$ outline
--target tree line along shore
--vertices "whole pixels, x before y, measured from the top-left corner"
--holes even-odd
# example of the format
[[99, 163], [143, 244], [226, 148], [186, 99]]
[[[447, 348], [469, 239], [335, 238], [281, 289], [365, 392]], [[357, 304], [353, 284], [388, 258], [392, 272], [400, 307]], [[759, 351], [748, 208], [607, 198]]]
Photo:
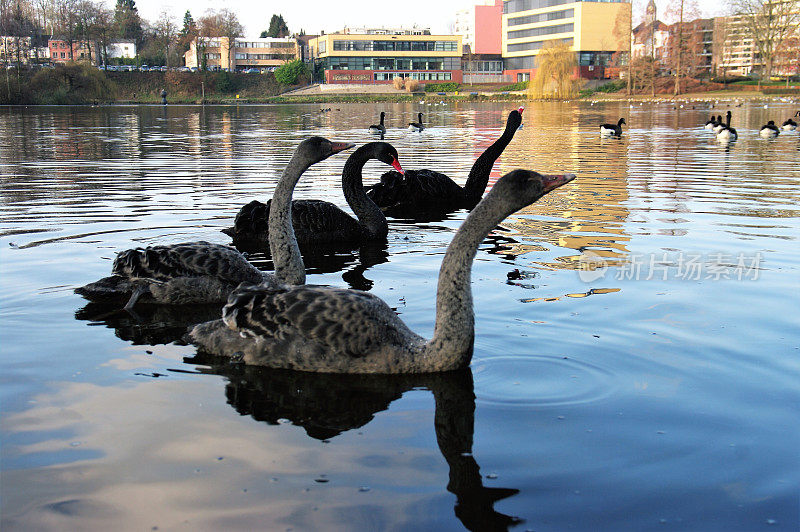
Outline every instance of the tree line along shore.
[[[503, 86], [463, 85], [453, 84], [416, 88], [416, 92], [372, 93], [369, 86], [363, 87], [363, 93], [349, 85], [347, 93], [337, 93], [335, 89], [324, 93], [289, 95], [293, 90], [308, 86], [308, 79], [300, 74], [293, 84], [281, 83], [271, 71], [261, 74], [242, 74], [223, 71], [215, 72], [106, 72], [84, 64], [71, 63], [50, 68], [22, 70], [8, 69], [0, 75], [0, 105], [75, 105], [121, 103], [162, 103], [162, 91], [166, 91], [167, 102], [175, 104], [222, 103], [276, 103], [397, 102], [418, 100], [422, 98], [441, 100], [494, 101], [536, 99], [525, 82]], [[681, 95], [679, 99], [710, 99], [725, 96], [753, 98], [783, 96], [800, 96], [800, 88], [778, 84], [757, 86], [745, 83], [698, 83]], [[674, 98], [669, 92], [626, 96], [624, 82], [618, 80], [582, 90], [572, 99], [613, 100]]]

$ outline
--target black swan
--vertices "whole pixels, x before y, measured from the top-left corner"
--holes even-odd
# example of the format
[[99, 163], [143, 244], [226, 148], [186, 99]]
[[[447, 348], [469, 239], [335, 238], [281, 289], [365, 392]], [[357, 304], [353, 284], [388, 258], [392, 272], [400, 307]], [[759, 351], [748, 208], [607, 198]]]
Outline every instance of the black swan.
[[367, 188], [367, 194], [387, 215], [395, 217], [413, 217], [417, 213], [449, 212], [459, 209], [472, 209], [480, 200], [488, 183], [493, 165], [511, 141], [520, 125], [524, 108], [520, 108], [509, 113], [503, 134], [479, 156], [473, 165], [463, 188], [446, 175], [432, 170], [408, 170], [403, 174], [393, 171], [382, 174], [380, 182]]
[[469, 365], [474, 343], [474, 318], [471, 288], [471, 268], [478, 247], [491, 230], [512, 213], [534, 202], [550, 191], [574, 179], [574, 174], [544, 175], [528, 170], [515, 170], [501, 177], [482, 201], [473, 209], [455, 235], [443, 258], [438, 281], [435, 328], [432, 340], [427, 340], [411, 331], [383, 300], [367, 292], [308, 285], [295, 287], [243, 286], [233, 292], [223, 310], [222, 319], [196, 325], [189, 335], [202, 352], [220, 356], [229, 356], [249, 364], [308, 371], [336, 373], [421, 373], [455, 370]]
[[621, 137], [622, 133], [622, 124], [626, 124], [625, 119], [621, 117], [616, 125], [612, 124], [601, 124], [600, 129], [601, 135], [606, 136]]
[[[402, 172], [396, 149], [386, 142], [371, 142], [360, 147], [347, 159], [342, 174], [342, 188], [346, 200], [358, 219], [354, 218], [330, 202], [319, 200], [293, 200], [292, 205], [292, 217], [294, 231], [299, 245], [348, 244], [384, 239], [389, 231], [384, 214], [365, 193], [362, 183], [362, 168], [369, 159], [376, 159]], [[232, 237], [235, 245], [263, 246], [268, 240], [270, 221], [270, 200], [265, 204], [255, 200], [241, 208], [235, 219], [234, 226], [222, 231]]]
[[732, 114], [729, 110], [726, 115], [726, 123], [722, 127], [717, 134], [717, 140], [721, 142], [725, 142], [734, 141], [738, 139], [738, 135], [735, 129], [730, 126]]
[[370, 125], [368, 129], [369, 133], [376, 134], [384, 135], [386, 131], [386, 128], [384, 124], [385, 112], [380, 112], [380, 119], [379, 124], [375, 125], [376, 124]]
[[[291, 235], [276, 241], [273, 258], [276, 265], [276, 275], [260, 271], [235, 249], [227, 246], [205, 242], [193, 242], [132, 249], [118, 253], [113, 263], [111, 276], [76, 289], [75, 292], [93, 301], [130, 297], [124, 308], [131, 309], [142, 296], [148, 302], [177, 305], [224, 302], [232, 290], [242, 283], [263, 283], [267, 286], [278, 287], [283, 283], [300, 284], [305, 283], [305, 270], [299, 252], [293, 248]], [[311, 137], [299, 145], [276, 187], [276, 211], [288, 210], [294, 186], [304, 171], [310, 166], [354, 145], [349, 143], [334, 143], [320, 137]]]
[[420, 132], [424, 130], [423, 121], [422, 122], [423, 113], [419, 112], [421, 113], [418, 113], [418, 122], [412, 122], [408, 124], [408, 130], [411, 131]]
[[780, 131], [778, 127], [777, 127], [772, 119], [768, 123], [761, 128], [759, 134], [763, 138], [774, 138], [778, 136]]
[[[797, 128], [798, 124], [792, 118], [788, 118], [782, 125], [782, 129], [786, 131], [795, 131]], [[799, 111], [793, 116], [797, 117], [800, 117], [800, 111]]]

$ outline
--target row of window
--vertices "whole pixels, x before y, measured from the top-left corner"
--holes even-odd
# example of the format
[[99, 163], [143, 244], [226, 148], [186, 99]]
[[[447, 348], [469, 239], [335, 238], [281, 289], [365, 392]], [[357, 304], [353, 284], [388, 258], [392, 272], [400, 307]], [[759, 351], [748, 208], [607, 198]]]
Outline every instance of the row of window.
[[[543, 41], [538, 41], [516, 44], [507, 44], [507, 51], [509, 52], [532, 51], [541, 49], [546, 43], [552, 40], [547, 40]], [[573, 38], [567, 38], [561, 41], [569, 45], [573, 45]]]
[[292, 42], [252, 42], [236, 41], [235, 46], [238, 48], [266, 48], [289, 49], [294, 49], [296, 45]]
[[502, 61], [469, 61], [463, 65], [463, 70], [473, 73], [501, 73], [503, 70], [503, 65]]
[[382, 81], [391, 80], [398, 76], [407, 79], [411, 79], [427, 81], [437, 80], [448, 81], [452, 79], [452, 75], [451, 72], [413, 72], [409, 73], [387, 72], [373, 73], [373, 79], [376, 81]]
[[630, 0], [508, 0], [503, 2], [503, 13], [507, 14], [536, 9], [538, 9], [582, 1], [591, 2], [614, 3], [629, 3]]
[[448, 57], [442, 58], [392, 58], [356, 57], [329, 57], [322, 59], [325, 69], [343, 70], [461, 70], [461, 57], [452, 58]]
[[[333, 51], [457, 51], [457, 41], [420, 41], [394, 40], [390, 41], [380, 40], [373, 41], [351, 40], [333, 40]], [[325, 52], [320, 46], [320, 54]]]
[[562, 33], [569, 33], [574, 31], [574, 23], [569, 23], [567, 24], [563, 24], [548, 26], [533, 28], [522, 30], [509, 31], [507, 34], [508, 39], [515, 39]]
[[263, 54], [241, 53], [235, 53], [235, 59], [240, 60], [290, 60], [295, 58], [294, 54]]
[[574, 18], [574, 9], [563, 10], [526, 16], [517, 17], [508, 19], [508, 26], [512, 26], [557, 20], [567, 18]]

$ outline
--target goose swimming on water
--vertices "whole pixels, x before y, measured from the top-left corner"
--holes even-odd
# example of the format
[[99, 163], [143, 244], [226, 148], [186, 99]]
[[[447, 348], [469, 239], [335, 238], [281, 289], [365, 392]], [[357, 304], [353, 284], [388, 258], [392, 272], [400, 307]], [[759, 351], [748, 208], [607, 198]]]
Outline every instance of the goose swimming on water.
[[[798, 124], [792, 118], [788, 118], [781, 126], [783, 130], [788, 131], [795, 131], [797, 128]], [[793, 116], [797, 117], [800, 117], [800, 111], [799, 111]]]
[[717, 124], [716, 118], [712, 115], [709, 120], [705, 123], [705, 128], [710, 130], [714, 129], [714, 128]]
[[487, 186], [493, 165], [511, 141], [521, 124], [524, 108], [520, 108], [509, 113], [503, 134], [479, 156], [471, 168], [466, 182], [462, 188], [446, 175], [432, 170], [406, 170], [405, 174], [391, 171], [381, 176], [380, 182], [367, 188], [367, 195], [390, 216], [401, 217], [413, 217], [415, 213], [436, 211], [441, 212], [450, 212], [462, 208], [471, 209], [479, 202]]
[[373, 134], [377, 134], [384, 135], [386, 132], [386, 128], [384, 124], [385, 112], [380, 112], [380, 119], [379, 124], [370, 125], [368, 129], [369, 133]]
[[[232, 290], [242, 283], [259, 283], [276, 288], [284, 283], [301, 284], [305, 282], [304, 266], [295, 242], [287, 235], [277, 235], [273, 258], [276, 266], [276, 275], [260, 271], [235, 249], [227, 246], [205, 242], [193, 242], [133, 249], [120, 252], [114, 260], [111, 276], [76, 289], [75, 292], [91, 300], [102, 300], [130, 298], [124, 308], [131, 309], [142, 296], [146, 302], [177, 305], [224, 302]], [[310, 166], [354, 145], [347, 143], [334, 143], [320, 137], [311, 137], [300, 144], [283, 173], [275, 192], [276, 216], [283, 210], [288, 211], [293, 189], [303, 172]]]
[[[363, 190], [362, 169], [369, 160], [375, 159], [395, 168], [399, 172], [403, 172], [394, 146], [384, 142], [371, 142], [360, 147], [347, 159], [342, 174], [342, 187], [345, 198], [358, 219], [351, 216], [332, 203], [320, 200], [293, 200], [292, 205], [292, 222], [297, 241], [301, 245], [332, 244], [350, 244], [384, 239], [389, 231], [385, 216]], [[234, 244], [241, 244], [263, 246], [268, 241], [271, 221], [270, 208], [271, 202], [263, 203], [255, 200], [241, 208], [232, 227], [222, 231], [234, 238]]]
[[625, 119], [621, 117], [616, 125], [612, 124], [601, 124], [600, 129], [601, 135], [604, 136], [621, 137], [622, 133], [622, 124], [626, 124]]
[[[719, 133], [725, 126], [725, 124], [721, 115], [718, 115], [716, 124], [713, 128], [714, 133]], [[728, 115], [732, 114], [730, 113], [732, 112], [728, 111]]]
[[471, 268], [478, 247], [491, 230], [506, 217], [574, 178], [574, 174], [544, 175], [528, 170], [515, 170], [501, 177], [482, 201], [473, 209], [455, 235], [444, 256], [439, 275], [434, 333], [429, 341], [411, 331], [383, 300], [367, 292], [307, 285], [294, 287], [244, 286], [233, 292], [223, 310], [222, 319], [195, 326], [189, 335], [202, 352], [220, 356], [230, 356], [249, 364], [308, 371], [340, 373], [420, 373], [455, 370], [469, 365], [474, 345], [474, 318], [471, 287]]
[[418, 122], [412, 122], [408, 124], [408, 129], [409, 131], [420, 132], [424, 130], [423, 121], [422, 122], [423, 113], [419, 112], [421, 113], [418, 113]]
[[780, 132], [779, 128], [775, 124], [771, 119], [768, 123], [761, 128], [759, 134], [763, 138], [774, 138], [778, 136]]
[[726, 115], [726, 122], [721, 128], [717, 134], [717, 140], [721, 142], [727, 142], [734, 141], [738, 139], [738, 135], [735, 129], [730, 126], [732, 114], [729, 110]]

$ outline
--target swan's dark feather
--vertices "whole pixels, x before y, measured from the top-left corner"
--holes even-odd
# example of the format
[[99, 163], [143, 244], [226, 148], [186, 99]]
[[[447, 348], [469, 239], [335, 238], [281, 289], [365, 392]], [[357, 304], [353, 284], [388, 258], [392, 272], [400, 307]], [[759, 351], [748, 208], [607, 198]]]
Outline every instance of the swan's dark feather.
[[408, 204], [422, 210], [427, 208], [438, 207], [446, 208], [455, 205], [461, 205], [464, 201], [464, 190], [447, 176], [441, 173], [426, 169], [421, 170], [407, 170], [404, 176], [394, 170], [381, 175], [381, 182], [370, 187], [367, 191], [368, 196], [383, 209], [390, 209], [402, 204]]
[[277, 288], [255, 285], [240, 287], [231, 294], [223, 311], [223, 320], [229, 328], [249, 335], [280, 342], [301, 338], [316, 345], [320, 352], [357, 358], [366, 356], [378, 349], [390, 345], [402, 346], [407, 340], [409, 330], [383, 300], [367, 292], [309, 285]]
[[112, 274], [131, 279], [148, 279], [160, 281], [167, 281], [179, 277], [200, 277], [207, 276], [216, 278], [222, 281], [236, 284], [242, 282], [259, 282], [263, 279], [261, 272], [251, 264], [236, 250], [230, 247], [201, 241], [195, 242], [130, 249], [119, 253], [113, 263]]
[[[348, 241], [358, 241], [362, 236], [362, 229], [359, 223], [349, 215], [332, 203], [320, 200], [292, 200], [292, 223], [298, 243], [302, 245]], [[268, 223], [271, 201], [264, 203], [255, 200], [242, 207], [236, 217], [233, 228], [224, 231], [236, 240], [256, 238], [266, 242], [269, 231]]]
[[461, 208], [472, 209], [480, 200], [488, 182], [493, 165], [518, 130], [522, 120], [521, 113], [517, 109], [509, 114], [503, 134], [479, 156], [473, 165], [466, 183], [462, 188], [445, 174], [427, 169], [417, 170], [407, 170], [404, 176], [394, 170], [381, 175], [381, 183], [368, 187], [367, 195], [390, 216], [407, 217], [416, 213], [449, 212]]

